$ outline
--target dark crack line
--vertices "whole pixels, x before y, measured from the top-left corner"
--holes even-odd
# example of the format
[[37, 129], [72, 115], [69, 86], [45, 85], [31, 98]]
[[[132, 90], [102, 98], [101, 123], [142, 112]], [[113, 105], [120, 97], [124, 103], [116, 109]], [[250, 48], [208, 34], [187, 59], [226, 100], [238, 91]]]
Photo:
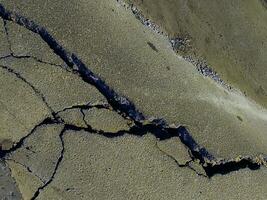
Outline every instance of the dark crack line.
[[62, 66], [62, 65], [49, 62], [45, 61], [42, 60], [34, 56], [28, 55], [16, 55], [13, 53], [10, 54], [5, 56], [0, 57], [0, 60], [4, 60], [9, 58], [22, 59], [31, 59], [39, 63], [53, 66], [58, 67], [66, 71], [67, 72], [75, 74], [75, 73], [76, 72], [72, 71], [66, 67]]
[[105, 103], [93, 103], [89, 102], [84, 104], [79, 104], [64, 108], [61, 110], [56, 112], [55, 114], [58, 115], [60, 113], [64, 112], [68, 110], [77, 109], [88, 110], [93, 108], [104, 109], [108, 109], [110, 110], [111, 108], [109, 104]]
[[53, 116], [55, 116], [55, 112], [52, 108], [48, 103], [45, 97], [35, 86], [25, 79], [22, 75], [11, 68], [7, 66], [1, 65], [0, 64], [0, 68], [1, 68], [7, 71], [7, 72], [12, 74], [16, 76], [16, 78], [20, 79], [22, 81], [27, 84], [42, 101], [46, 106], [49, 110]]
[[59, 64], [57, 64], [45, 61], [42, 60], [37, 57], [30, 55], [15, 55], [13, 52], [10, 56], [17, 59], [31, 59], [39, 63], [40, 63], [53, 66], [58, 67], [68, 72], [74, 73], [74, 72], [67, 68]]
[[2, 56], [1, 55], [0, 60], [3, 60], [11, 57], [11, 55], [4, 55], [6, 56]]
[[32, 169], [29, 168], [31, 167], [29, 167], [24, 164], [13, 159], [7, 158], [5, 158], [6, 161], [10, 161], [15, 163], [18, 164], [23, 167], [30, 173], [36, 177], [43, 183], [45, 183], [45, 182], [41, 177], [34, 173]]
[[197, 171], [197, 170], [190, 166], [190, 163], [195, 161], [191, 160], [193, 159], [186, 161], [186, 163], [184, 164], [180, 164], [178, 160], [174, 157], [163, 150], [158, 146], [157, 141], [155, 145], [158, 150], [171, 159], [175, 162], [178, 167], [183, 168], [187, 168], [195, 172], [198, 176], [202, 176], [207, 178], [208, 176]]
[[10, 39], [9, 34], [7, 23], [6, 19], [5, 21], [4, 19], [3, 22], [6, 38], [9, 46], [9, 50], [10, 54], [6, 56], [0, 57], [0, 61], [2, 59], [10, 58], [10, 57], [18, 59], [30, 59], [35, 60], [35, 61], [40, 63], [49, 65], [59, 67], [68, 72], [72, 72], [73, 73], [71, 70], [59, 64], [52, 63], [50, 62], [44, 61], [34, 56], [30, 55], [16, 55], [14, 51], [12, 49], [12, 43]]
[[18, 142], [14, 145], [8, 150], [1, 150], [0, 153], [0, 158], [5, 158], [6, 154], [7, 156], [8, 154], [13, 152], [20, 148], [24, 145], [25, 140], [33, 134], [34, 134], [36, 130], [40, 127], [44, 125], [60, 124], [62, 123], [58, 121], [49, 117], [47, 118], [46, 118], [41, 122], [35, 126], [34, 127], [28, 134], [20, 139], [19, 142]]
[[86, 118], [85, 120], [86, 116], [84, 112], [84, 109], [82, 108], [80, 108], [80, 112], [81, 112], [83, 117], [82, 118], [83, 121], [87, 127], [91, 127], [90, 126], [86, 120]]
[[247, 168], [251, 170], [256, 170], [260, 169], [260, 167], [264, 165], [267, 167], [267, 157], [262, 156], [264, 155], [258, 155], [260, 156], [252, 157], [251, 156], [237, 157], [236, 159], [224, 160], [217, 161], [216, 163], [205, 163], [203, 166], [204, 169], [208, 177], [211, 177], [215, 175], [215, 174], [219, 174], [224, 175], [234, 171], [238, 171], [238, 170]]
[[[121, 115], [132, 120], [136, 124], [135, 128], [143, 133], [147, 131], [152, 133], [160, 139], [167, 139], [173, 137], [179, 137], [181, 141], [191, 152], [195, 159], [199, 160], [207, 174], [211, 176], [218, 173], [222, 173], [226, 169], [227, 173], [233, 171], [243, 168], [244, 164], [241, 165], [240, 162], [246, 162], [245, 166], [249, 168], [249, 163], [261, 166], [262, 164], [255, 161], [255, 159], [242, 159], [239, 161], [234, 162], [230, 160], [218, 160], [203, 147], [198, 144], [190, 134], [187, 129], [183, 126], [172, 128], [163, 120], [157, 119], [154, 120], [148, 119], [141, 113], [129, 99], [118, 94], [111, 88], [99, 77], [92, 72], [75, 54], [68, 51], [56, 41], [53, 37], [44, 27], [39, 25], [23, 16], [16, 13], [6, 10], [4, 6], [0, 3], [0, 15], [2, 19], [14, 22], [37, 34], [43, 39], [54, 52], [57, 55], [76, 73], [81, 77], [83, 81], [94, 86], [104, 96], [115, 111]], [[267, 160], [265, 156], [262, 162], [266, 162]]]
[[16, 23], [39, 35], [48, 45], [54, 52], [57, 55], [72, 69], [77, 72], [84, 81], [94, 86], [99, 90], [101, 94], [103, 94], [114, 109], [123, 114], [124, 114], [135, 122], [139, 122], [145, 119], [144, 115], [136, 109], [135, 105], [125, 97], [121, 96], [117, 93], [111, 88], [99, 77], [86, 67], [86, 66], [74, 53], [70, 53], [61, 46], [45, 28], [26, 18], [16, 13], [12, 12], [6, 10], [2, 4], [0, 4], [0, 16], [5, 20], [11, 21]]
[[4, 18], [3, 20], [3, 24], [6, 37], [7, 43], [8, 41], [9, 51], [12, 56], [13, 53], [11, 43], [9, 36], [8, 27], [7, 26], [7, 22]]
[[64, 138], [62, 137], [64, 137], [64, 133], [68, 130], [67, 126], [65, 125], [63, 129], [60, 133], [59, 136], [61, 143], [62, 147], [61, 151], [60, 156], [57, 161], [55, 168], [51, 177], [46, 183], [37, 189], [37, 191], [36, 191], [31, 199], [32, 200], [36, 199], [39, 196], [40, 192], [52, 182], [56, 174], [60, 164], [62, 161], [64, 156], [65, 148]]

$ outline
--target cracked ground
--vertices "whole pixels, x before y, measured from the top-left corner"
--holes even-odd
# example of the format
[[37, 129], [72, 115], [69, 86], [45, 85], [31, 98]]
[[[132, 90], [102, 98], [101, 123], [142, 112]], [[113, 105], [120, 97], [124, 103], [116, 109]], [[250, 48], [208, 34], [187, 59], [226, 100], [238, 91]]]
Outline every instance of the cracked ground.
[[[193, 64], [184, 59], [170, 45], [169, 38], [152, 30], [129, 9], [130, 5], [114, 0], [86, 1], [0, 0], [0, 109], [0, 142], [1, 146], [0, 179], [0, 199], [168, 199], [267, 199], [267, 114], [264, 88], [254, 100], [238, 91], [240, 82], [235, 85], [236, 90], [229, 90], [211, 79], [201, 75]], [[266, 85], [264, 73], [258, 81], [262, 81], [262, 89]]]

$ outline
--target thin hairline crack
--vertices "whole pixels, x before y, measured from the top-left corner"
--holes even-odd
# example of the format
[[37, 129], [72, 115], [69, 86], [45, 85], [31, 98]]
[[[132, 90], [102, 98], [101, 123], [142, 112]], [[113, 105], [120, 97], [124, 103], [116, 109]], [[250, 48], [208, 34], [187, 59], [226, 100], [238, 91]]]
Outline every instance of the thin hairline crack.
[[6, 36], [6, 38], [9, 48], [9, 54], [2, 57], [0, 57], [0, 60], [11, 58], [20, 59], [31, 59], [39, 63], [45, 64], [53, 66], [59, 67], [68, 72], [72, 72], [72, 71], [65, 67], [60, 64], [56, 64], [51, 62], [45, 61], [35, 56], [31, 55], [16, 55], [16, 54], [12, 49], [12, 43], [10, 39], [8, 27], [7, 20], [6, 20], [2, 18], [4, 31]]
[[[112, 109], [125, 118], [133, 121], [135, 125], [128, 133], [136, 135], [143, 135], [149, 132], [161, 140], [170, 139], [168, 138], [176, 137], [180, 138], [181, 142], [185, 145], [195, 159], [199, 160], [208, 177], [211, 177], [215, 174], [224, 174], [244, 168], [248, 168], [253, 170], [259, 168], [263, 165], [266, 165], [267, 158], [263, 156], [251, 157], [246, 156], [235, 159], [225, 160], [216, 158], [205, 148], [199, 145], [184, 126], [175, 126], [167, 124], [166, 120], [160, 119], [149, 118], [137, 109], [133, 102], [132, 102], [127, 98], [119, 94], [105, 83], [102, 79], [92, 72], [78, 56], [66, 50], [44, 27], [37, 24], [33, 21], [17, 13], [6, 10], [4, 6], [0, 3], [0, 15], [2, 19], [13, 22], [40, 36], [41, 39], [52, 49], [54, 53], [62, 59], [73, 73], [78, 74], [85, 83], [92, 85], [105, 97]], [[69, 128], [76, 130], [83, 130], [77, 127], [64, 124]], [[112, 137], [117, 137], [123, 135], [122, 133], [116, 135], [112, 134]], [[107, 137], [111, 137], [111, 134], [104, 133], [103, 135]], [[54, 119], [50, 119], [50, 122], [59, 123]]]

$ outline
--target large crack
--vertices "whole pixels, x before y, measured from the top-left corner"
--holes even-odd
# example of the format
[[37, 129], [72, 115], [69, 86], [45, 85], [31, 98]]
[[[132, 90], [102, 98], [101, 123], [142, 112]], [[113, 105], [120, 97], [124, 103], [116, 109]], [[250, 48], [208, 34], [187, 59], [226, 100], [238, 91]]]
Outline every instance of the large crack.
[[68, 72], [72, 72], [69, 69], [59, 64], [56, 64], [51, 62], [45, 61], [35, 56], [31, 55], [16, 55], [12, 48], [12, 43], [10, 39], [9, 32], [7, 24], [7, 21], [3, 19], [4, 33], [5, 31], [6, 38], [9, 48], [9, 54], [5, 56], [1, 57], [0, 56], [0, 60], [9, 59], [7, 58], [24, 59], [31, 59], [39, 63], [45, 64], [53, 66], [59, 67], [64, 70]]
[[[53, 119], [47, 118], [42, 122], [34, 127], [34, 128], [26, 137], [22, 138], [20, 142], [12, 149], [5, 152], [6, 155], [15, 151], [23, 146], [26, 139], [32, 135], [38, 127], [51, 124], [60, 124], [65, 125], [59, 135], [61, 143], [62, 149], [59, 157], [57, 161], [51, 177], [45, 183], [43, 180], [43, 185], [38, 188], [31, 199], [33, 200], [37, 198], [42, 191], [53, 181], [61, 163], [64, 157], [65, 148], [64, 143], [64, 133], [67, 131], [84, 131], [90, 134], [95, 134], [102, 135], [109, 138], [120, 137], [127, 134], [138, 136], [142, 136], [148, 133], [151, 133], [161, 140], [164, 140], [175, 136], [180, 137], [188, 137], [186, 130], [182, 127], [177, 128], [179, 129], [169, 128], [172, 129], [168, 133], [163, 131], [156, 128], [150, 124], [142, 126], [138, 125], [133, 126], [129, 131], [121, 130], [115, 133], [105, 132], [101, 130], [97, 130], [93, 129], [89, 124], [87, 128], [81, 127], [71, 124], [64, 123], [63, 120], [58, 117], [57, 119]], [[235, 167], [241, 164], [233, 161], [225, 163], [222, 160], [219, 164], [214, 161], [213, 163], [203, 161], [201, 162], [206, 162], [202, 165], [206, 173], [206, 175], [198, 171], [191, 166], [190, 163], [197, 159], [202, 160], [198, 156], [198, 150], [192, 151], [190, 152], [193, 154], [192, 159], [184, 164], [179, 164], [177, 160], [172, 156], [162, 150], [158, 146], [158, 150], [160, 151], [165, 155], [174, 160], [177, 166], [184, 168], [185, 167], [195, 172], [198, 176], [210, 177], [217, 173], [225, 174], [223, 173], [226, 172], [225, 168], [220, 169], [222, 165], [233, 165]], [[89, 109], [95, 107], [86, 107], [89, 105], [85, 104], [86, 105], [79, 105], [67, 108], [65, 109], [77, 109], [74, 107], [85, 107]], [[250, 165], [257, 166], [257, 170], [260, 166], [257, 164], [260, 162], [256, 162], [252, 159]], [[29, 172], [34, 174], [30, 168], [25, 165], [23, 165]], [[240, 158], [238, 159], [250, 161], [249, 157]], [[211, 154], [206, 156], [210, 159], [214, 159]], [[104, 109], [101, 105], [99, 109]], [[204, 153], [204, 148], [200, 152]], [[191, 147], [188, 143], [190, 149], [195, 147]], [[174, 135], [176, 133], [181, 135]], [[41, 180], [43, 178], [37, 177]], [[175, 131], [175, 133], [170, 132]], [[189, 140], [193, 140], [192, 138]], [[236, 168], [233, 170], [237, 170]]]
[[[57, 169], [63, 158], [64, 150], [64, 144], [63, 135], [65, 131], [70, 130], [78, 131], [83, 130], [103, 135], [110, 138], [122, 136], [126, 133], [141, 136], [149, 132], [161, 140], [165, 140], [174, 137], [178, 137], [181, 141], [188, 149], [193, 158], [199, 161], [209, 178], [216, 174], [224, 174], [244, 168], [248, 168], [253, 170], [257, 169], [266, 164], [267, 158], [263, 156], [249, 157], [250, 156], [239, 157], [236, 159], [225, 160], [216, 158], [205, 148], [198, 144], [184, 126], [175, 126], [169, 125], [162, 119], [158, 119], [148, 118], [136, 108], [134, 104], [127, 98], [120, 95], [111, 88], [99, 77], [92, 72], [75, 54], [68, 51], [62, 46], [53, 37], [45, 28], [28, 19], [27, 18], [16, 13], [6, 10], [4, 6], [0, 3], [0, 16], [5, 20], [10, 21], [22, 26], [40, 36], [44, 42], [48, 44], [51, 49], [66, 63], [72, 72], [77, 74], [81, 77], [83, 81], [94, 86], [105, 97], [112, 108], [119, 114], [128, 119], [132, 120], [136, 124], [128, 131], [122, 131], [115, 133], [108, 133], [92, 130], [92, 127], [84, 128], [78, 127], [73, 125], [65, 124], [60, 136], [62, 145], [61, 155], [57, 162], [55, 169], [51, 178], [41, 187], [37, 190], [33, 198], [34, 199], [39, 195], [40, 191], [50, 184], [55, 176]], [[50, 124], [63, 123], [57, 119], [46, 118], [43, 122], [35, 126], [29, 134], [24, 137], [13, 147], [7, 151], [1, 151], [1, 157], [4, 157], [8, 153], [15, 151], [23, 145], [25, 139], [31, 135], [40, 125]], [[83, 105], [76, 107], [81, 109], [89, 105]]]
[[6, 155], [15, 151], [23, 146], [26, 139], [30, 137], [30, 136], [34, 134], [38, 127], [40, 127], [46, 125], [58, 124], [62, 123], [55, 119], [48, 117], [46, 118], [38, 124], [34, 126], [30, 132], [19, 140], [16, 144], [13, 145], [10, 149], [6, 150], [0, 150], [0, 158], [5, 158]]

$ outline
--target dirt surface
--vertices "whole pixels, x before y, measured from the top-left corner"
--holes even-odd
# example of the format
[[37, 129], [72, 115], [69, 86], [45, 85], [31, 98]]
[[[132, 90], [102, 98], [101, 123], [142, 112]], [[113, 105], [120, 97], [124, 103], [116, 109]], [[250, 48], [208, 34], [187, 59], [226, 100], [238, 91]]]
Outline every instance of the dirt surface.
[[191, 199], [266, 199], [267, 161], [267, 110], [261, 105], [263, 101], [253, 101], [245, 95], [237, 91], [244, 89], [236, 83], [236, 90], [232, 90], [207, 77], [201, 75], [193, 64], [175, 52], [167, 36], [154, 29], [159, 27], [150, 23], [146, 25], [137, 18], [130, 6], [124, 6], [116, 0], [91, 1], [32, 1], [0, 0], [1, 25], [0, 38], [3, 44], [0, 48], [0, 108], [4, 111], [0, 115], [1, 158], [10, 170], [5, 176], [10, 180], [5, 186], [19, 199]]
[[267, 44], [266, 40], [267, 28], [266, 22], [267, 18], [266, 1], [262, 0], [251, 1], [249, 0], [240, 0], [229, 2], [226, 0], [219, 0], [211, 1], [201, 0], [197, 2], [193, 0], [171, 0], [167, 1], [161, 0], [157, 1], [149, 0], [126, 0], [130, 3], [132, 3], [139, 8], [143, 15], [162, 27], [170, 38], [178, 38], [180, 42], [177, 42], [176, 48], [179, 54], [187, 56], [189, 55], [195, 58], [202, 58], [218, 72], [223, 79], [231, 85], [241, 90], [242, 92], [262, 105], [266, 108], [267, 104], [267, 89], [266, 54]]

